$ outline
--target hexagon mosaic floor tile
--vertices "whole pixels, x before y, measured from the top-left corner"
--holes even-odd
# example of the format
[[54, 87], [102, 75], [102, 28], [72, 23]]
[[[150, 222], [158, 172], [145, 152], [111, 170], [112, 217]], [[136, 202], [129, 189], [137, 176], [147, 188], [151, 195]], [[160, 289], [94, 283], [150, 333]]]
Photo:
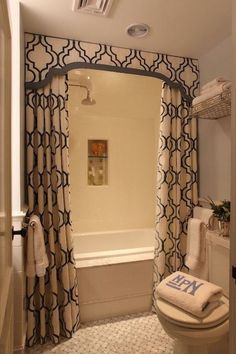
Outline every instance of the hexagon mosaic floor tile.
[[83, 324], [73, 338], [62, 342], [56, 346], [51, 345], [53, 344], [38, 345], [32, 348], [26, 350], [26, 354], [173, 354], [173, 342], [166, 334], [163, 330], [155, 314], [149, 313], [141, 313], [143, 314], [128, 315], [105, 320], [94, 321], [89, 323]]

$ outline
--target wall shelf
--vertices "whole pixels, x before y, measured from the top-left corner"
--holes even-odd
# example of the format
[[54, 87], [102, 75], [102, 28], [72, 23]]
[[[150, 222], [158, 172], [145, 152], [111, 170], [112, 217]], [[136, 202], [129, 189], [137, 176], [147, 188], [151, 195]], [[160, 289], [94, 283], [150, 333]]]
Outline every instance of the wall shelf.
[[96, 186], [107, 185], [108, 183], [108, 142], [107, 140], [95, 139], [91, 139], [93, 140], [88, 140], [88, 167], [87, 165], [88, 173], [88, 185], [92, 186]]
[[231, 115], [231, 89], [227, 89], [227, 90], [218, 95], [215, 96], [199, 103], [191, 107], [191, 113], [192, 117], [205, 119], [209, 119], [213, 120], [229, 116]]

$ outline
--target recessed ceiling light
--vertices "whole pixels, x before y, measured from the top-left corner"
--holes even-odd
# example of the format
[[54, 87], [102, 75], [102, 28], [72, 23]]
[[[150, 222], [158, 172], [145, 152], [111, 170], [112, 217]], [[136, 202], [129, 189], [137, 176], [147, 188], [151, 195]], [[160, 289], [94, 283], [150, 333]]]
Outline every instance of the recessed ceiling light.
[[128, 26], [126, 30], [127, 34], [133, 37], [140, 38], [145, 36], [149, 33], [150, 29], [148, 25], [147, 24], [143, 24], [139, 23], [137, 24], [132, 24]]

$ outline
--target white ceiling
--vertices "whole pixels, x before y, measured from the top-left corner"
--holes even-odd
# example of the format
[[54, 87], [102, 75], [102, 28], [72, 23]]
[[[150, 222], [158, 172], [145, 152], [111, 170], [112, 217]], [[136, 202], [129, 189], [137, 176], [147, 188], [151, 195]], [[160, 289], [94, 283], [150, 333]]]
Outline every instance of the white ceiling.
[[[67, 38], [77, 39], [89, 42], [110, 44], [111, 45], [139, 49], [180, 56], [184, 56], [197, 58], [202, 55], [222, 41], [227, 37], [231, 35], [231, 0], [114, 0], [111, 11], [107, 17], [101, 17], [94, 15], [84, 14], [72, 11], [73, 0], [20, 0], [22, 7], [24, 30], [28, 32], [38, 33]], [[150, 33], [147, 37], [138, 39], [129, 37], [126, 33], [126, 29], [129, 24], [138, 22], [145, 23], [149, 25], [151, 29]]]

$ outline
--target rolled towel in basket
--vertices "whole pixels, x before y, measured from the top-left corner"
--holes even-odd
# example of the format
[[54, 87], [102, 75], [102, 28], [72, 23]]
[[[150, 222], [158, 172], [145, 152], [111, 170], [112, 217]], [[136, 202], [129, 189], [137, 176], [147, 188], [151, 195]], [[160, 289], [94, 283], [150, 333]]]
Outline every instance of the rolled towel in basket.
[[205, 92], [201, 94], [193, 99], [192, 104], [193, 106], [197, 104], [207, 100], [208, 99], [212, 98], [215, 96], [219, 95], [228, 89], [232, 86], [232, 83], [230, 82], [225, 82], [217, 86], [213, 87]]
[[200, 95], [203, 95], [216, 92], [221, 91], [220, 89], [222, 89], [222, 91], [224, 91], [232, 87], [232, 82], [230, 81], [227, 81], [223, 82], [219, 82], [217, 85], [209, 87], [210, 88], [201, 88], [200, 93]]
[[221, 84], [227, 81], [227, 80], [222, 77], [218, 77], [210, 81], [204, 85], [202, 86], [201, 90], [206, 90], [211, 89], [211, 88]]
[[182, 272], [177, 271], [162, 281], [157, 287], [157, 292], [158, 296], [169, 302], [198, 317], [202, 318], [206, 316], [215, 308], [220, 304], [220, 299], [223, 294], [223, 289], [216, 285]]

